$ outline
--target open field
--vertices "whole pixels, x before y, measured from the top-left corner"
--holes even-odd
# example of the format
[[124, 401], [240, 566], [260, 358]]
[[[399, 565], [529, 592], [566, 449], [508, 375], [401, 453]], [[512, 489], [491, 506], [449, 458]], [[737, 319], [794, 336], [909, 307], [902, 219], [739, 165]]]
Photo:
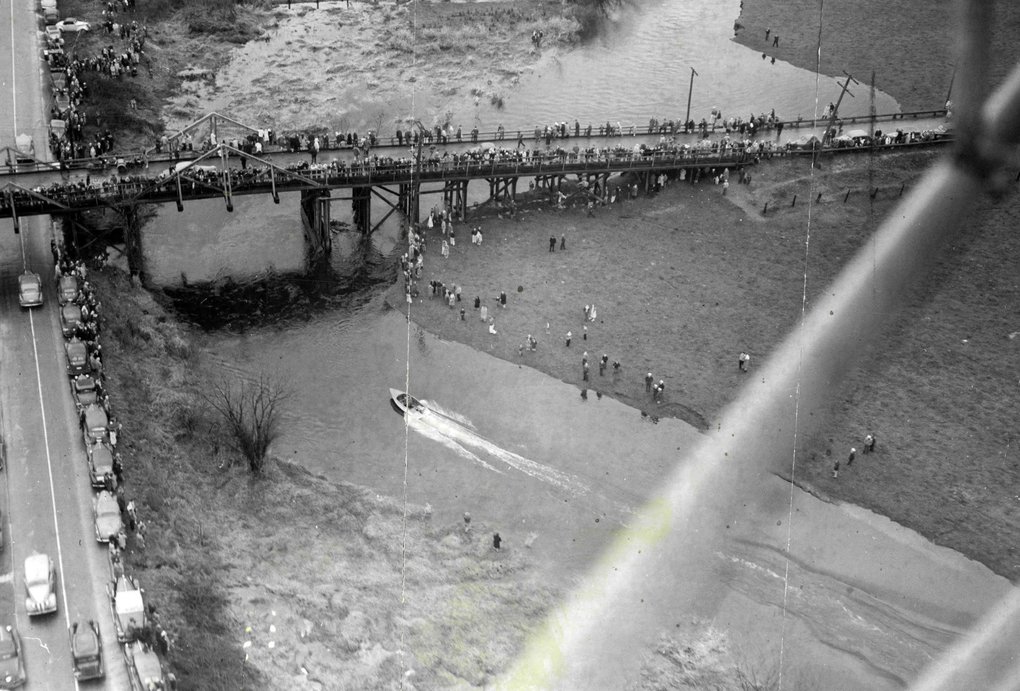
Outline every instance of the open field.
[[[905, 111], [926, 109], [945, 101], [952, 81], [957, 37], [953, 28], [959, 25], [954, 3], [946, 1], [918, 3], [907, 0], [832, 0], [822, 3], [817, 0], [743, 0], [736, 41], [756, 50], [814, 72], [818, 59], [819, 23], [821, 27], [820, 72], [841, 77], [845, 69], [863, 84], [868, 84], [874, 71], [877, 87], [895, 97]], [[1020, 57], [1016, 39], [1020, 32], [1020, 5], [1007, 1], [993, 2], [995, 17], [990, 38], [988, 86], [999, 84]], [[858, 100], [866, 97], [866, 86], [851, 88]], [[780, 38], [778, 47], [771, 46], [776, 35]], [[765, 39], [765, 29], [771, 29], [769, 41]]]

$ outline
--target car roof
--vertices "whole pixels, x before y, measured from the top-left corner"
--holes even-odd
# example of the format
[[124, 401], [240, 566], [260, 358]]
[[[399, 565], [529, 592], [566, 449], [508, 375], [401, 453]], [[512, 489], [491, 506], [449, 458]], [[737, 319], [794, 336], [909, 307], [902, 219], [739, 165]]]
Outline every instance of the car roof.
[[119, 514], [119, 507], [113, 494], [107, 491], [99, 492], [97, 499], [97, 511], [117, 511]]
[[17, 652], [16, 631], [13, 626], [9, 632], [6, 627], [0, 626], [0, 656], [7, 658], [11, 657]]
[[72, 637], [73, 645], [75, 653], [79, 655], [94, 655], [99, 653], [99, 640], [95, 633], [89, 625], [83, 623], [79, 623], [77, 630]]
[[70, 316], [76, 316], [79, 320], [82, 314], [80, 306], [72, 302], [67, 302], [69, 303], [64, 304], [61, 309], [66, 318]]
[[[142, 594], [140, 590], [118, 590], [115, 603], [116, 611], [118, 615], [130, 615], [139, 613], [143, 613], [144, 609]], [[137, 621], [139, 627], [143, 622]]]
[[36, 553], [25, 558], [25, 571], [27, 575], [34, 576], [45, 576], [50, 568], [50, 558], [45, 554], [40, 554]]
[[107, 422], [106, 412], [97, 404], [91, 404], [86, 407], [85, 412], [86, 423], [90, 427], [97, 425], [101, 422], [104, 426]]
[[31, 271], [27, 271], [19, 276], [19, 283], [24, 284], [29, 282], [36, 283], [42, 283], [39, 275]]

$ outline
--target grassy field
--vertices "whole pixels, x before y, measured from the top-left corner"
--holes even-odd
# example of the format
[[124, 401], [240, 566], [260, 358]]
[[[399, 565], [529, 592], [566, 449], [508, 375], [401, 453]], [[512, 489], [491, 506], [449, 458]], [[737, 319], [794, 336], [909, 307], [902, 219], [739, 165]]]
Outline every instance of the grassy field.
[[[432, 238], [421, 286], [433, 280], [462, 285], [468, 320], [426, 293], [415, 305], [412, 318], [433, 332], [508, 360], [521, 361], [577, 386], [608, 393], [653, 415], [676, 415], [705, 430], [724, 404], [733, 399], [744, 377], [736, 366], [738, 352], [748, 351], [753, 363], [769, 354], [800, 317], [803, 280], [806, 268], [808, 307], [935, 156], [931, 153], [875, 158], [845, 157], [828, 161], [813, 176], [805, 160], [762, 164], [751, 187], [733, 185], [725, 199], [719, 186], [676, 183], [655, 198], [601, 209], [590, 219], [580, 210], [533, 212], [518, 222], [490, 219], [482, 223], [486, 241], [480, 249], [461, 238], [446, 261], [436, 252], [437, 238]], [[1015, 492], [1020, 480], [1015, 424], [1020, 408], [1015, 392], [1020, 362], [1015, 308], [1020, 298], [1015, 268], [1020, 246], [1014, 232], [1018, 208], [1009, 202], [984, 201], [980, 214], [946, 253], [935, 274], [908, 297], [861, 367], [834, 398], [823, 432], [803, 445], [797, 479], [819, 493], [864, 505], [987, 564], [1010, 579], [1020, 575], [1020, 500]], [[879, 451], [831, 480], [832, 460], [860, 444], [869, 431], [877, 433]], [[643, 376], [649, 371], [666, 382], [665, 400], [657, 404], [644, 389]], [[477, 294], [495, 318], [496, 336], [490, 335], [471, 306]], [[620, 375], [599, 375], [596, 362], [605, 353], [621, 362]], [[595, 303], [599, 314], [583, 341], [583, 306]], [[591, 382], [582, 382], [581, 353], [587, 349], [592, 363]], [[567, 251], [548, 252], [548, 237], [566, 235]], [[517, 354], [529, 333], [539, 338], [538, 350]], [[808, 199], [818, 200], [811, 210], [810, 251], [805, 259]], [[502, 289], [510, 296], [508, 309], [499, 310], [494, 299]], [[402, 287], [396, 286], [389, 299], [400, 306]], [[566, 331], [574, 333], [571, 348], [564, 347]]]
[[[896, 98], [905, 111], [939, 108], [944, 104], [952, 81], [957, 37], [953, 29], [960, 24], [954, 12], [956, 4], [947, 0], [919, 3], [907, 0], [775, 0], [743, 0], [736, 41], [757, 50], [814, 72], [818, 58], [819, 24], [821, 28], [820, 70], [823, 74], [841, 76], [844, 70], [865, 84], [870, 82], [872, 71], [876, 74], [876, 86]], [[1016, 38], [1020, 33], [1020, 5], [1014, 2], [994, 2], [996, 16], [990, 37], [989, 86], [1000, 83], [1020, 56]], [[771, 46], [776, 34], [780, 37], [779, 47]], [[771, 29], [769, 41], [765, 39], [765, 29]]]

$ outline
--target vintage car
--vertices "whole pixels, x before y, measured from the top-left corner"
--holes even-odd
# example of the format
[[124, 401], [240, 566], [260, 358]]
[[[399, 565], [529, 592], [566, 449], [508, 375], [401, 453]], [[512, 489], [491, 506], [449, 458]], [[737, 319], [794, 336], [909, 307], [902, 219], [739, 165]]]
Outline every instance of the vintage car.
[[170, 691], [177, 688], [175, 676], [166, 670], [159, 656], [149, 647], [139, 640], [124, 646], [125, 659], [132, 691]]
[[87, 447], [87, 453], [90, 481], [93, 488], [100, 489], [105, 487], [104, 477], [108, 474], [113, 474], [113, 455], [109, 445], [102, 443], [97, 443]]
[[89, 374], [81, 374], [71, 379], [71, 384], [72, 394], [79, 410], [98, 402], [98, 387], [97, 382], [94, 376]]
[[84, 342], [77, 338], [71, 338], [65, 345], [65, 350], [67, 362], [67, 371], [70, 376], [76, 376], [82, 374], [88, 373], [90, 369], [87, 347]]
[[43, 304], [44, 300], [41, 277], [37, 274], [31, 271], [27, 271], [19, 276], [19, 304], [24, 308], [39, 306]]
[[75, 19], [75, 18], [70, 17], [54, 23], [55, 25], [61, 32], [68, 33], [77, 33], [90, 31], [90, 24], [87, 22]]
[[78, 279], [75, 275], [65, 274], [60, 277], [58, 284], [58, 299], [61, 304], [65, 303], [72, 302], [77, 298], [79, 290], [79, 283]]
[[47, 555], [36, 553], [26, 558], [24, 563], [25, 585], [28, 594], [26, 600], [26, 609], [29, 616], [33, 616], [55, 612], [57, 608], [57, 599], [54, 591], [55, 573], [53, 562]]
[[72, 659], [72, 669], [75, 680], [82, 681], [101, 678], [105, 675], [103, 663], [103, 648], [99, 628], [94, 620], [89, 620], [87, 626], [75, 621], [69, 629], [70, 648]]
[[26, 684], [27, 678], [22, 652], [20, 637], [16, 628], [9, 624], [0, 629], [0, 689], [13, 689]]
[[63, 304], [60, 310], [60, 322], [62, 334], [65, 338], [69, 338], [73, 337], [82, 321], [82, 310], [80, 306], [72, 302], [68, 302]]
[[123, 523], [119, 506], [116, 497], [109, 491], [101, 491], [94, 501], [94, 527], [96, 540], [101, 543], [107, 543], [123, 530]]
[[97, 404], [86, 406], [82, 414], [82, 431], [87, 449], [98, 443], [109, 442], [108, 418], [102, 407]]
[[143, 593], [136, 579], [126, 575], [120, 575], [115, 582], [107, 586], [118, 642], [125, 643], [135, 640], [147, 624]]

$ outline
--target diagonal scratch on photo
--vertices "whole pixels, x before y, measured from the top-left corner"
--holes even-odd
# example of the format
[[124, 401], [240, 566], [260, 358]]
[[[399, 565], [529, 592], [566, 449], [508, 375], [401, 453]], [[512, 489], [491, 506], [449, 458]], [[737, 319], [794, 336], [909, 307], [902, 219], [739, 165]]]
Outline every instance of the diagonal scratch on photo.
[[1020, 45], [1020, 5], [999, 0], [255, 0], [0, 0], [0, 687], [38, 689], [389, 689], [855, 691], [1020, 689], [1020, 235]]

